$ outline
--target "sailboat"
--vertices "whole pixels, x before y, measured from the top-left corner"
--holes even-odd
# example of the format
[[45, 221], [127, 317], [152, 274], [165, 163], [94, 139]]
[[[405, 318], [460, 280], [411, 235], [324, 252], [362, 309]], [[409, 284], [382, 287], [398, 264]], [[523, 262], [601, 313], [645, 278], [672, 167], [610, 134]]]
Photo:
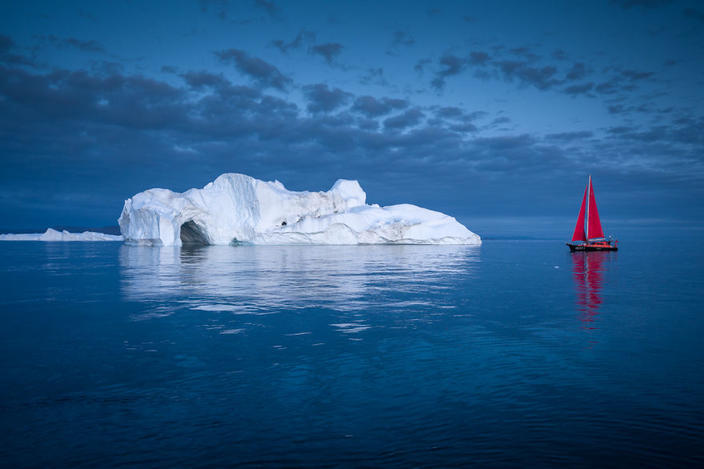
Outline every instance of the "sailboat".
[[592, 183], [591, 176], [590, 176], [585, 190], [579, 213], [577, 222], [571, 242], [566, 243], [572, 252], [579, 251], [616, 251], [618, 248], [618, 241], [610, 237], [608, 239], [604, 236], [596, 204]]

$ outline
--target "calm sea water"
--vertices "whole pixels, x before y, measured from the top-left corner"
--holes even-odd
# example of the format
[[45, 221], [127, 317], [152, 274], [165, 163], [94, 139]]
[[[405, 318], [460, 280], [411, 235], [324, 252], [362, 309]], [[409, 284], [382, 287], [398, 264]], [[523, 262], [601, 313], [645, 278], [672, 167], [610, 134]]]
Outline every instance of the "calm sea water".
[[691, 243], [630, 241], [617, 253], [570, 254], [560, 241], [487, 241], [480, 247], [438, 246], [141, 248], [112, 243], [2, 243], [0, 315], [0, 462], [6, 466], [63, 466], [284, 465], [447, 466], [455, 464], [502, 465], [666, 466], [704, 464], [704, 255]]

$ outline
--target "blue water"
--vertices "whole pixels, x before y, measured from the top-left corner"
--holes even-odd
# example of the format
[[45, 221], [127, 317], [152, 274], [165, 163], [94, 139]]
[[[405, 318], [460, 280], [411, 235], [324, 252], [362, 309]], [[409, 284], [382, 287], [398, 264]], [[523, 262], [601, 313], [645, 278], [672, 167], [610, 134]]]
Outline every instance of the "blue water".
[[141, 248], [112, 243], [2, 243], [0, 315], [0, 463], [5, 466], [158, 466], [249, 465], [448, 466], [458, 464], [534, 466], [668, 466], [704, 464], [704, 255], [691, 243], [627, 242], [618, 253], [571, 254], [560, 241], [487, 240], [481, 247], [438, 246]]

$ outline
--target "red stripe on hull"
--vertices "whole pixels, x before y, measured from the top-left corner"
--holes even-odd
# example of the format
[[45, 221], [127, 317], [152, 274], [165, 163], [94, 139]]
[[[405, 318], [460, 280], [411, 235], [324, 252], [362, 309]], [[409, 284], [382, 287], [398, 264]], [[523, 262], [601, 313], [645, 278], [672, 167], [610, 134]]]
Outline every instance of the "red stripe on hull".
[[582, 251], [617, 251], [619, 247], [607, 243], [591, 244], [578, 244], [566, 243], [569, 247], [571, 252]]

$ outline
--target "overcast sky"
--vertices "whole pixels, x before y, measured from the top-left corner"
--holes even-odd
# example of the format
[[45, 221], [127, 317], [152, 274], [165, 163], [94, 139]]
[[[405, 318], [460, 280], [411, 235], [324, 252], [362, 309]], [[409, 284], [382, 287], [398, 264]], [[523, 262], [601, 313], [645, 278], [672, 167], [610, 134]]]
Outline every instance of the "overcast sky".
[[338, 178], [358, 179], [372, 203], [389, 204], [408, 202], [449, 213], [472, 228], [472, 221], [494, 217], [576, 217], [587, 175], [591, 173], [603, 220], [653, 219], [701, 224], [704, 206], [704, 3], [660, 0], [467, 2], [215, 1], [6, 2], [0, 9], [0, 228], [41, 228], [53, 225], [114, 226], [125, 198], [152, 186], [181, 190], [202, 186], [224, 172], [240, 172], [265, 180], [277, 179], [293, 190], [328, 190]]

